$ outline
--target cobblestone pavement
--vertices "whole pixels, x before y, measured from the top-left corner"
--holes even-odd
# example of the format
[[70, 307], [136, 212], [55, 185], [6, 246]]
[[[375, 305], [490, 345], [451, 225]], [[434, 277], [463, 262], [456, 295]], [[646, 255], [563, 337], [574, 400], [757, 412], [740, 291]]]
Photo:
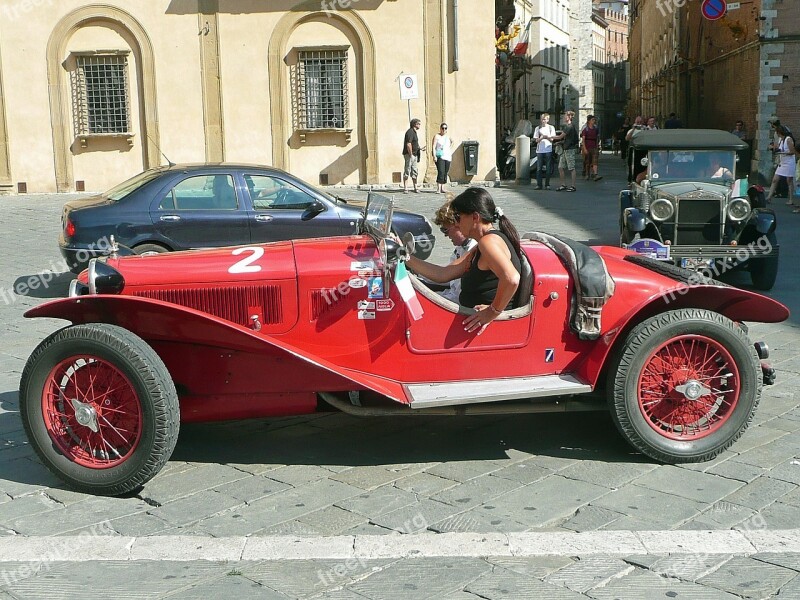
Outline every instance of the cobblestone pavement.
[[[37, 460], [28, 446], [18, 414], [17, 386], [26, 359], [38, 342], [61, 325], [58, 321], [22, 319], [23, 311], [48, 299], [65, 295], [71, 274], [60, 274], [24, 297], [11, 294], [12, 287], [46, 270], [63, 271], [56, 243], [61, 208], [68, 195], [0, 197], [5, 216], [0, 241], [0, 544], [0, 598], [74, 598], [91, 584], [93, 597], [212, 597], [221, 594], [265, 598], [738, 598], [800, 598], [800, 542], [795, 529], [800, 521], [800, 403], [796, 395], [800, 376], [798, 251], [793, 239], [800, 233], [800, 219], [778, 200], [781, 267], [777, 285], [770, 295], [789, 305], [794, 314], [785, 324], [752, 324], [751, 338], [767, 340], [778, 375], [778, 384], [766, 388], [753, 425], [733, 447], [711, 462], [679, 466], [659, 465], [631, 451], [605, 414], [531, 415], [363, 420], [341, 414], [184, 426], [172, 461], [138, 495], [115, 499], [86, 496], [66, 490]], [[510, 186], [490, 190], [520, 231], [543, 230], [598, 244], [617, 242], [617, 193], [624, 186], [621, 160], [604, 154], [600, 182], [579, 181], [577, 194]], [[625, 554], [615, 547], [578, 545], [549, 556], [521, 556], [512, 552], [470, 557], [460, 550], [418, 554], [415, 543], [450, 539], [441, 534], [477, 534], [477, 540], [534, 531], [553, 541], [581, 539], [580, 535], [640, 535], [648, 531], [663, 531], [667, 545]], [[200, 554], [205, 560], [191, 560], [193, 551], [212, 538], [222, 544], [264, 538], [312, 544], [310, 555], [230, 555]], [[725, 547], [675, 546], [681, 535], [708, 530], [715, 532], [774, 533], [776, 544]], [[101, 549], [104, 541], [124, 537], [151, 547], [139, 554], [85, 559], [57, 540], [84, 540]], [[412, 545], [383, 554], [341, 555], [326, 549], [342, 536], [353, 545], [409, 539]], [[399, 207], [431, 214], [444, 197], [428, 192], [396, 196]], [[183, 557], [158, 552], [169, 536], [194, 536]], [[451, 250], [440, 238], [433, 259], [445, 262]], [[737, 273], [730, 282], [746, 285], [747, 278]]]

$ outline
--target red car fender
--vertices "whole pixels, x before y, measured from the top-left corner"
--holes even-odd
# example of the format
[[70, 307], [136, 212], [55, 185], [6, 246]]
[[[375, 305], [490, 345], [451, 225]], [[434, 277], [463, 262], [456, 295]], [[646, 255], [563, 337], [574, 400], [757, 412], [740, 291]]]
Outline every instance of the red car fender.
[[[409, 403], [401, 383], [367, 373], [340, 367], [272, 336], [262, 334], [203, 312], [157, 300], [138, 297], [105, 295], [101, 296], [85, 296], [52, 301], [29, 310], [23, 315], [28, 318], [44, 317], [62, 319], [78, 324], [87, 323], [107, 323], [122, 327], [134, 333], [158, 349], [165, 342], [178, 342], [181, 347], [181, 359], [186, 360], [191, 354], [191, 345], [197, 345], [253, 354], [281, 355], [278, 385], [291, 386], [294, 380], [302, 380], [304, 386], [313, 391], [340, 391], [367, 388], [401, 403]], [[251, 375], [254, 387], [263, 386], [264, 372], [256, 372]], [[174, 357], [163, 357], [168, 367]]]
[[703, 285], [688, 286], [677, 284], [674, 287], [635, 306], [619, 319], [600, 339], [578, 370], [579, 377], [593, 386], [597, 386], [610, 358], [618, 346], [624, 343], [628, 333], [632, 328], [646, 319], [663, 312], [685, 308], [697, 308], [706, 309], [719, 313], [736, 322], [746, 321], [771, 323], [785, 321], [789, 316], [789, 309], [780, 302], [760, 294], [737, 288]]

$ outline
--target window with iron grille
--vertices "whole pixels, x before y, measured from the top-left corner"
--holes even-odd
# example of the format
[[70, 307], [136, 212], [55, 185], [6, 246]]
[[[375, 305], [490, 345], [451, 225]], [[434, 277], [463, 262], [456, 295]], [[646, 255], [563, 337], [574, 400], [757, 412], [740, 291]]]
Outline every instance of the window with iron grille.
[[347, 49], [319, 49], [317, 50], [302, 50], [298, 52], [298, 61], [293, 70], [294, 88], [293, 108], [294, 126], [295, 130], [332, 128], [341, 129], [349, 129]]
[[130, 109], [128, 79], [128, 62], [126, 54], [93, 54], [76, 56], [77, 64], [71, 75], [74, 131], [76, 136], [95, 134], [123, 134], [130, 133]]

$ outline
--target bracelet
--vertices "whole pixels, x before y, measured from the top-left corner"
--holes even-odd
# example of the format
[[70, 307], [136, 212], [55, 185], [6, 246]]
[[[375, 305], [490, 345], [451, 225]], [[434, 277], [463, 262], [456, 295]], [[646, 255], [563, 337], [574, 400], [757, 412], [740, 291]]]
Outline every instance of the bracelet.
[[499, 310], [494, 307], [493, 304], [490, 303], [488, 306], [495, 314], [500, 315], [502, 312], [502, 310]]

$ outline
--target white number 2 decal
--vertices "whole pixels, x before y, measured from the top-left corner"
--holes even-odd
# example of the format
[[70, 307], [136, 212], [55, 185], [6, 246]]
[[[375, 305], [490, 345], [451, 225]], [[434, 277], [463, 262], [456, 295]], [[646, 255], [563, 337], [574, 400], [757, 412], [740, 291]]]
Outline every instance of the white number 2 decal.
[[240, 260], [229, 267], [228, 272], [232, 274], [249, 273], [261, 272], [261, 266], [252, 264], [264, 255], [264, 249], [260, 247], [241, 247], [232, 251], [233, 256], [237, 256], [246, 252], [251, 252], [253, 253]]

